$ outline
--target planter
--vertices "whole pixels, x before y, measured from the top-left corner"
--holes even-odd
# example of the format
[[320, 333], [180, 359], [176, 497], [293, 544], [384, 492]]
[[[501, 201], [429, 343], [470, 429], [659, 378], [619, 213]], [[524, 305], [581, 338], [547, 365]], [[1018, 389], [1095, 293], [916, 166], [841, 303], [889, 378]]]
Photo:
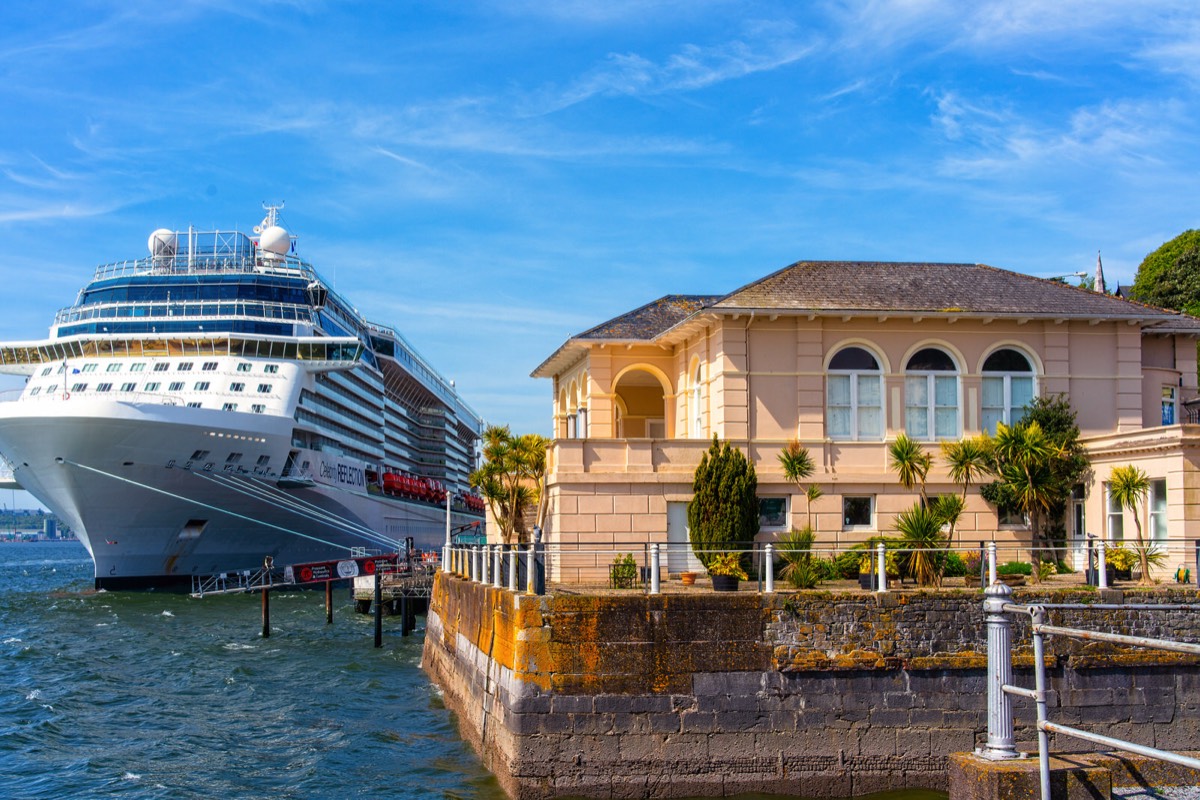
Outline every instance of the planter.
[[873, 573], [861, 573], [860, 571], [858, 578], [861, 589], [871, 591], [876, 588]]
[[737, 577], [725, 575], [712, 575], [711, 578], [714, 591], [729, 592], [734, 592], [738, 591], [739, 581]]
[[980, 588], [981, 584], [981, 577], [977, 574], [970, 574], [963, 577], [963, 585], [968, 588]]
[[1126, 569], [1113, 568], [1111, 573], [1117, 580], [1132, 581], [1132, 568]]
[[694, 585], [697, 575], [695, 572], [681, 572], [680, 577], [681, 583], [686, 586], [690, 586]]
[[997, 576], [1000, 581], [1011, 587], [1014, 586], [1024, 586], [1026, 583], [1026, 576], [1019, 574], [1002, 574]]

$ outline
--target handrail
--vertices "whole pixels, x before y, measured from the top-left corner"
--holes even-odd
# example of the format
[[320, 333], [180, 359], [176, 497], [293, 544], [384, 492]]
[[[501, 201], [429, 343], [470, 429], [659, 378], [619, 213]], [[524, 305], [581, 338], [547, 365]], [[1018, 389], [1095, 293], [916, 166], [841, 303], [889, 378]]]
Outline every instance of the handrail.
[[[1009, 603], [1011, 588], [996, 582], [985, 591], [984, 609], [988, 640], [988, 728], [986, 745], [975, 752], [994, 761], [1021, 757], [1016, 751], [1010, 695], [1033, 699], [1036, 703], [1041, 800], [1051, 800], [1048, 733], [1058, 733], [1116, 749], [1194, 769], [1200, 769], [1200, 759], [1052, 722], [1048, 720], [1047, 686], [1044, 638], [1053, 635], [1200, 656], [1200, 644], [1095, 631], [1045, 623], [1048, 606], [1037, 604], [1026, 605]], [[1035, 688], [1031, 690], [1012, 684], [1011, 620], [1008, 615], [1029, 615], [1031, 622], [1034, 654]], [[1128, 606], [1105, 604], [1054, 604], [1054, 608], [1080, 611], [1119, 608], [1164, 611], [1195, 607], [1181, 604], [1136, 604]]]

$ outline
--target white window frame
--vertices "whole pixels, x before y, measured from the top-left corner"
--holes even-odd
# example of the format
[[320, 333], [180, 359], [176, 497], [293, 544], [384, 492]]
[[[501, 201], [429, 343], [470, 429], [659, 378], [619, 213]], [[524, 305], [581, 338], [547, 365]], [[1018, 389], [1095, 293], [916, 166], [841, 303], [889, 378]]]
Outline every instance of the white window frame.
[[[1038, 396], [1039, 389], [1038, 378], [1034, 359], [1021, 348], [1010, 345], [995, 348], [984, 360], [984, 363], [998, 353], [1005, 351], [1010, 351], [1021, 356], [1029, 366], [1029, 371], [988, 370], [981, 365], [980, 424], [982, 430], [992, 436], [996, 433], [995, 427], [985, 420], [989, 410], [999, 410], [1001, 418], [997, 421], [1009, 426], [1018, 421], [1016, 415], [1024, 406], [1016, 406], [1013, 400], [1012, 384], [1014, 379], [1029, 380], [1031, 400]], [[1002, 381], [1002, 406], [985, 406], [986, 390], [989, 381]]]
[[1110, 490], [1110, 485], [1107, 481], [1103, 485], [1105, 504], [1105, 529], [1107, 541], [1115, 543], [1124, 541], [1124, 532], [1123, 521], [1124, 508], [1119, 504], [1114, 505], [1115, 499]]
[[[789, 511], [790, 499], [788, 495], [766, 495], [758, 497], [759, 513], [760, 531], [785, 531], [789, 529]], [[783, 501], [783, 508], [781, 521], [776, 524], [771, 524], [763, 521], [765, 518], [762, 513], [762, 509], [763, 501], [777, 501], [779, 500]]]
[[[831, 439], [842, 441], [882, 441], [886, 432], [886, 400], [882, 366], [878, 366], [876, 370], [827, 369], [826, 398], [826, 430]], [[877, 380], [879, 389], [879, 406], [860, 406], [858, 398], [861, 379]], [[877, 408], [879, 413], [879, 430], [877, 434], [863, 434], [859, 429], [859, 412], [864, 408]], [[831, 378], [846, 378], [849, 383], [849, 406], [836, 406], [831, 402], [832, 386]], [[850, 435], [832, 434], [832, 409], [836, 408], [848, 408], [850, 425]], [[857, 344], [849, 344], [838, 349], [834, 356], [845, 350], [858, 349], [868, 353], [880, 365], [881, 359], [868, 348]]]
[[692, 376], [692, 386], [689, 395], [690, 417], [691, 423], [690, 438], [697, 439], [704, 438], [702, 419], [702, 366], [698, 364]]
[[[1150, 479], [1150, 488], [1147, 500], [1149, 537], [1152, 542], [1165, 542], [1168, 537], [1168, 490], [1166, 478]], [[1161, 507], [1157, 504], [1161, 499]]]
[[[908, 436], [917, 441], [927, 441], [956, 440], [961, 438], [963, 421], [961, 368], [956, 359], [942, 348], [931, 345], [917, 349], [909, 359], [925, 349], [937, 350], [945, 354], [955, 367], [954, 371], [944, 370], [908, 370], [906, 362], [905, 379], [905, 430]], [[947, 406], [937, 406], [937, 378], [953, 379], [955, 402], [954, 408], [955, 420], [954, 432], [938, 435], [936, 422], [936, 413], [939, 408], [951, 408]], [[926, 416], [927, 434], [922, 436], [914, 434], [909, 428], [909, 411], [919, 411], [923, 409]], [[921, 381], [925, 382], [927, 402], [922, 405], [913, 405], [912, 398], [914, 394], [912, 387]]]
[[[1173, 425], [1179, 423], [1178, 396], [1177, 388], [1173, 385], [1163, 385], [1162, 389], [1161, 406], [1162, 413], [1161, 422], [1162, 425]], [[1167, 419], [1169, 409], [1170, 420]]]

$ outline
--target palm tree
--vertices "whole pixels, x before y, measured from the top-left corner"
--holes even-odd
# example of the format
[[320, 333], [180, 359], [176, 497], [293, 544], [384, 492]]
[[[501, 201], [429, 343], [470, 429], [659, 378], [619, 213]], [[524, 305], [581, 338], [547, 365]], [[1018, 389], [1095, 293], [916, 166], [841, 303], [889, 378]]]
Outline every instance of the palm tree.
[[795, 484], [799, 490], [804, 491], [807, 501], [807, 527], [811, 529], [812, 518], [811, 503], [823, 495], [819, 486], [811, 485], [806, 489], [800, 483], [815, 473], [815, 464], [808, 449], [801, 445], [797, 439], [790, 439], [786, 447], [778, 455], [786, 479]]
[[986, 434], [982, 436], [967, 438], [955, 442], [945, 441], [941, 446], [942, 456], [947, 465], [949, 474], [952, 480], [961, 486], [961, 503], [958, 508], [958, 513], [951, 519], [945, 514], [950, 525], [949, 538], [953, 544], [957, 519], [964, 509], [969, 486], [991, 473], [991, 459], [992, 441]]
[[1151, 583], [1149, 568], [1150, 554], [1143, 537], [1143, 532], [1138, 509], [1140, 504], [1144, 503], [1149, 490], [1149, 478], [1143, 470], [1132, 465], [1113, 467], [1110, 474], [1109, 487], [1110, 496], [1117, 501], [1122, 508], [1130, 510], [1133, 514], [1136, 531], [1136, 545], [1142, 572], [1140, 583], [1145, 586]]
[[925, 452], [920, 445], [902, 432], [889, 446], [889, 467], [896, 472], [901, 485], [910, 490], [919, 485], [919, 489], [923, 504], [928, 507], [928, 499], [925, 486], [928, 473], [932, 466], [932, 456]]
[[[1063, 456], [1063, 451], [1044, 432], [1040, 425], [1036, 421], [1010, 426], [999, 422], [993, 446], [998, 478], [1004, 486], [1013, 507], [1028, 516], [1034, 544], [1043, 545], [1041, 525], [1042, 516], [1051, 509], [1057, 496], [1057, 484], [1054, 468], [1055, 461]], [[1036, 582], [1040, 573], [1041, 551], [1035, 546], [1032, 555], [1034, 564], [1033, 577]]]
[[915, 578], [921, 586], [940, 586], [944, 554], [937, 551], [945, 544], [941, 534], [943, 519], [934, 509], [917, 504], [898, 515], [895, 522], [896, 529], [902, 536], [902, 545], [907, 551], [902, 557], [905, 570]]
[[545, 493], [543, 485], [546, 468], [546, 453], [549, 441], [536, 433], [514, 437], [507, 426], [489, 426], [482, 436], [484, 463], [469, 476], [471, 486], [478, 489], [487, 502], [500, 531], [502, 541], [507, 545], [526, 539], [524, 520], [529, 507], [538, 503], [540, 523], [540, 502]]

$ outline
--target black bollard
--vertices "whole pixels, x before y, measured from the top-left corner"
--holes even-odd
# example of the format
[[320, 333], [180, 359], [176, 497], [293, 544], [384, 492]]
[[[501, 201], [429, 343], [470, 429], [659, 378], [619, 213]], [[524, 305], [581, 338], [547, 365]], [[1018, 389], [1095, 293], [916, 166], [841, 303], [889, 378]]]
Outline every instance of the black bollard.
[[382, 611], [381, 588], [381, 577], [378, 569], [374, 574], [374, 648], [382, 648]]
[[263, 563], [262, 594], [262, 638], [269, 638], [270, 633], [269, 587], [270, 574], [273, 564], [273, 558], [270, 556], [266, 556]]
[[407, 637], [410, 631], [409, 626], [409, 599], [406, 593], [401, 595], [400, 603], [401, 609], [401, 633], [403, 637]]
[[332, 589], [332, 581], [326, 581], [325, 586], [325, 598], [326, 624], [332, 624], [333, 620]]

